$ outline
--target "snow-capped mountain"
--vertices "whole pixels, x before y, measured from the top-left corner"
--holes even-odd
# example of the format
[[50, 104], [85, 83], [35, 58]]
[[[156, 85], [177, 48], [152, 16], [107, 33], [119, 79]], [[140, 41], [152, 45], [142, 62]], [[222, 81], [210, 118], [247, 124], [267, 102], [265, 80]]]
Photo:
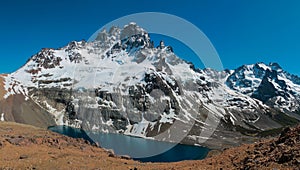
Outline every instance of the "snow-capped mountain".
[[257, 99], [272, 107], [276, 108], [283, 112], [299, 112], [300, 84], [300, 78], [294, 75], [292, 75], [283, 70], [277, 63], [270, 63], [268, 66], [263, 63], [258, 63], [251, 65], [246, 65], [242, 66], [235, 70], [229, 77], [225, 83], [232, 89]]
[[[41, 108], [51, 115], [57, 125], [66, 125], [95, 131], [120, 133], [166, 141], [208, 145], [215, 148], [223, 147], [223, 144], [233, 145], [247, 138], [253, 138], [245, 135], [254, 134], [278, 128], [295, 122], [299, 119], [300, 83], [300, 78], [285, 72], [276, 62], [268, 65], [261, 63], [243, 66], [235, 70], [218, 72], [212, 69], [198, 70], [191, 64], [174, 55], [172, 47], [161, 45], [155, 48], [147, 32], [134, 23], [130, 23], [123, 28], [113, 27], [108, 31], [101, 31], [95, 41], [91, 42], [79, 41], [70, 43], [66, 46], [59, 49], [43, 49], [37, 54], [31, 57], [25, 65], [15, 72], [3, 77], [5, 93], [3, 97], [6, 101], [17, 95], [24, 97], [24, 102], [29, 102], [36, 107]], [[5, 120], [12, 120], [17, 121], [16, 111], [0, 108], [5, 114]], [[203, 133], [203, 131], [214, 132], [214, 128], [218, 128], [213, 135]], [[23, 123], [27, 116], [23, 116], [19, 121]], [[202, 139], [214, 142], [202, 143]], [[24, 115], [22, 108], [20, 114]], [[39, 119], [42, 123], [45, 119]]]

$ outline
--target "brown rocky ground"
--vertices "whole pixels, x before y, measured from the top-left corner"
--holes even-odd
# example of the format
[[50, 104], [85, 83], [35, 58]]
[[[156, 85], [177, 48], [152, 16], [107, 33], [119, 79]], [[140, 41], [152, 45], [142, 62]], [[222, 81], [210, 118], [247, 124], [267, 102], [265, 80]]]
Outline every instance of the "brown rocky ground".
[[82, 139], [74, 139], [48, 131], [30, 126], [21, 124], [4, 122], [0, 122], [0, 169], [109, 169], [132, 169], [138, 163], [132, 160], [128, 160], [115, 157], [113, 154], [95, 146], [90, 145], [88, 142]]
[[82, 139], [74, 139], [42, 129], [27, 125], [8, 122], [0, 122], [0, 169], [219, 169], [299, 169], [300, 165], [300, 126], [292, 129], [285, 129], [281, 134], [279, 138], [264, 141], [249, 145], [243, 145], [239, 147], [227, 149], [220, 154], [200, 161], [186, 161], [171, 163], [142, 163], [131, 160], [125, 157], [119, 157], [101, 148], [91, 145], [86, 141]]

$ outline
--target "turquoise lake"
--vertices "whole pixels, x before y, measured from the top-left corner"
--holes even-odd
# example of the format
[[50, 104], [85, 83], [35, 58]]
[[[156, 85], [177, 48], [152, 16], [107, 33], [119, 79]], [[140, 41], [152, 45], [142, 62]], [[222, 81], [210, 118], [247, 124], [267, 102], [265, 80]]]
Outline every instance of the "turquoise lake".
[[114, 150], [114, 153], [118, 155], [127, 155], [136, 160], [143, 162], [173, 162], [185, 160], [197, 160], [204, 159], [208, 153], [209, 149], [205, 147], [186, 145], [163, 142], [147, 139], [128, 136], [120, 134], [106, 133], [102, 133], [86, 132], [82, 130], [69, 127], [65, 126], [54, 126], [49, 128], [49, 130], [71, 137], [76, 138], [84, 138], [92, 143], [97, 142], [101, 145], [100, 146], [106, 149], [110, 149]]

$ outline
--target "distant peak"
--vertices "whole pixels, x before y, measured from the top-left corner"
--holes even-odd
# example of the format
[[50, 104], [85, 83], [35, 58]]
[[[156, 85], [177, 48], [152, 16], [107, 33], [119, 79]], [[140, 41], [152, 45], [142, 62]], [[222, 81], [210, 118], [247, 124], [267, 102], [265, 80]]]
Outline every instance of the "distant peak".
[[268, 64], [267, 64], [263, 62], [258, 62], [255, 64], [249, 64], [243, 65], [237, 68], [236, 70], [252, 70], [254, 68], [262, 69], [266, 71], [268, 70], [271, 71], [271, 70], [276, 71], [280, 71], [278, 72], [282, 71], [282, 67], [277, 63], [273, 62], [271, 62]]

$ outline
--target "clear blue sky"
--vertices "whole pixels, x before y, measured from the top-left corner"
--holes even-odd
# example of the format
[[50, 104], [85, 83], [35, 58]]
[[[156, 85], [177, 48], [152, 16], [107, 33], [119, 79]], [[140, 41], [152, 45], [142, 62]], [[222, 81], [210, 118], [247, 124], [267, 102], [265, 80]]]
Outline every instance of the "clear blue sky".
[[300, 1], [296, 0], [221, 0], [217, 1], [213, 0], [186, 0], [182, 1], [174, 0], [119, 0], [106, 1], [90, 0], [18, 0], [12, 0], [8, 2], [0, 1], [0, 34], [1, 40], [0, 51], [1, 59], [0, 72], [5, 73], [14, 71], [25, 63], [29, 57], [36, 53], [42, 48], [46, 47], [55, 48], [61, 47], [73, 40], [77, 40], [88, 39], [95, 31], [108, 22], [117, 18], [130, 14], [140, 12], [163, 12], [173, 14], [183, 18], [191, 22], [200, 28], [209, 38], [217, 50], [225, 68], [233, 69], [243, 64], [249, 64], [259, 62], [278, 62], [283, 68], [292, 73], [300, 75], [299, 63], [300, 51]]

